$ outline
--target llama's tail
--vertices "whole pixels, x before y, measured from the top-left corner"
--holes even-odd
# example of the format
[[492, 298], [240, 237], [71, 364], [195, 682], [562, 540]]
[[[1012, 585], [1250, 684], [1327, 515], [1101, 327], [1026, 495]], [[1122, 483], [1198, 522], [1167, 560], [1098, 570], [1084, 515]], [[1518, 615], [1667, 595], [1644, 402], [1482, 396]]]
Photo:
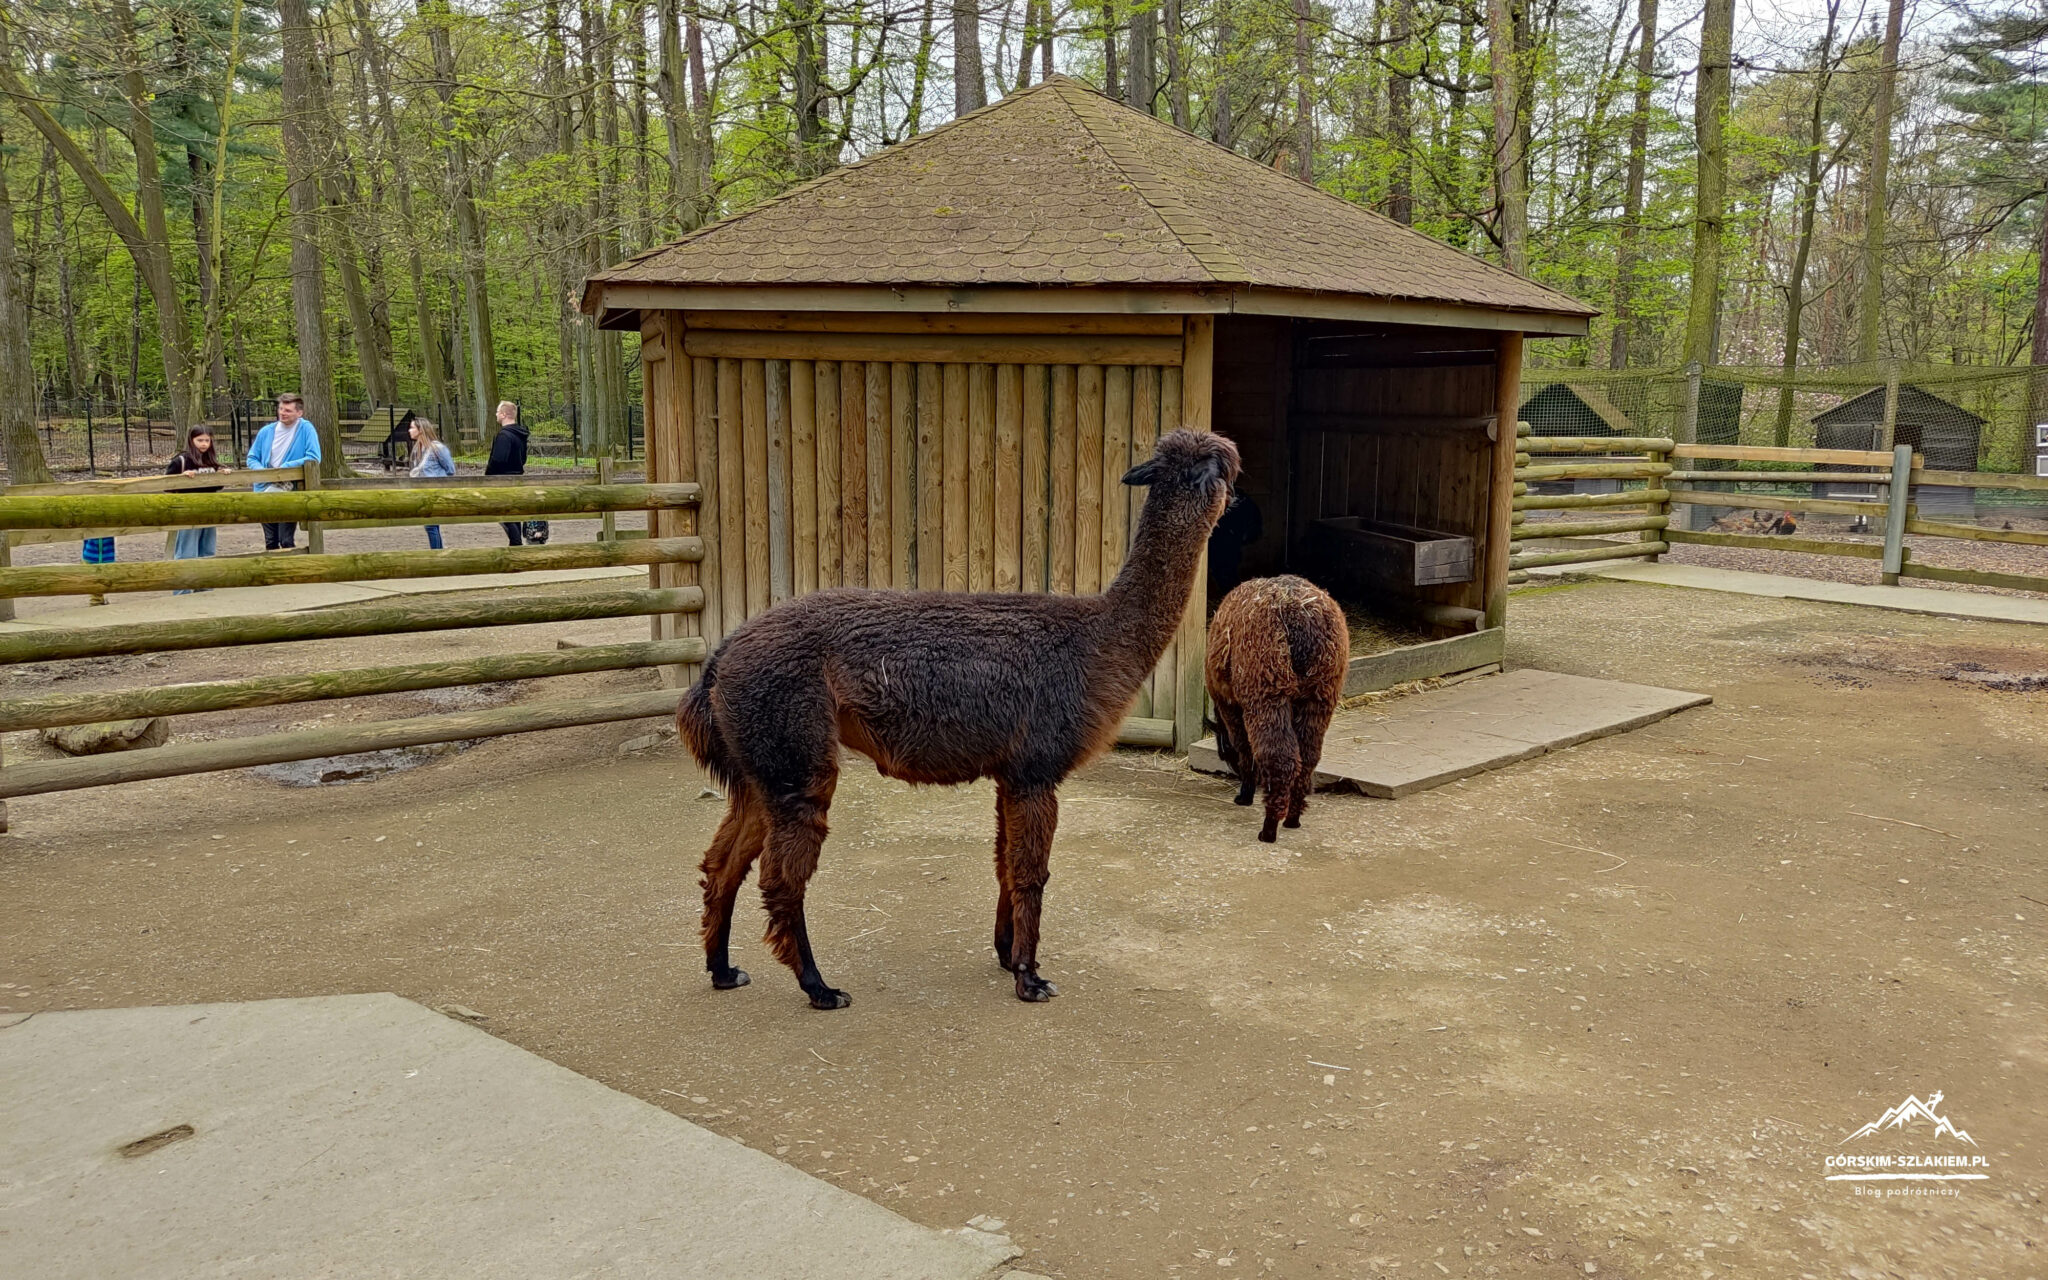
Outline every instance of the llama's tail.
[[716, 655], [706, 661], [702, 674], [687, 692], [678, 707], [676, 718], [679, 734], [697, 762], [729, 790], [734, 785], [737, 772], [717, 723], [710, 695], [716, 676]]

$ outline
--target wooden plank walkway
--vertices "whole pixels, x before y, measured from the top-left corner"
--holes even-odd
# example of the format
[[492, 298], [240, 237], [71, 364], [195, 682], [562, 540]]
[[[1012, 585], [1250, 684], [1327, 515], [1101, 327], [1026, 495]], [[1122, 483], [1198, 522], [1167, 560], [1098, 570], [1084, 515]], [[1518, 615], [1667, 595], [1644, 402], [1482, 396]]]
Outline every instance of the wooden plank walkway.
[[[1634, 729], [1711, 700], [1710, 696], [1668, 689], [1526, 669], [1401, 698], [1386, 705], [1339, 712], [1329, 728], [1316, 784], [1321, 787], [1348, 781], [1370, 797], [1398, 798], [1586, 741]], [[1212, 739], [1204, 739], [1191, 750], [1190, 766], [1206, 772], [1222, 772]]]

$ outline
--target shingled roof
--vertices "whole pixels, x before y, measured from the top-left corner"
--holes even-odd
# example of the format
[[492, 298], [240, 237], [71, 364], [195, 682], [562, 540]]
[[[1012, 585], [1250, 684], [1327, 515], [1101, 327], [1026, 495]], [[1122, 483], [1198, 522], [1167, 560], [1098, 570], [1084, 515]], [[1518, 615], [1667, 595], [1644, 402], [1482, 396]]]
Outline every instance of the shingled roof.
[[594, 311], [606, 284], [717, 286], [1240, 286], [1470, 306], [1581, 318], [1595, 313], [1579, 302], [1114, 101], [1058, 75], [978, 111], [589, 277], [585, 305]]

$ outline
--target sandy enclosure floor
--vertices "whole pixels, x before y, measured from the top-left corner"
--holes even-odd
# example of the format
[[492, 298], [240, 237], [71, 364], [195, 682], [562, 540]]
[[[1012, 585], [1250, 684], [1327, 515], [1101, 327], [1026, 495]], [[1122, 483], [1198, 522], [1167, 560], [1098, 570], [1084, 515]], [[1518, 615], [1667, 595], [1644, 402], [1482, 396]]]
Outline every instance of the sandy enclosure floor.
[[[1017, 1003], [991, 955], [990, 788], [911, 791], [848, 759], [809, 915], [827, 978], [853, 993], [850, 1010], [817, 1014], [758, 944], [762, 916], [749, 892], [734, 934], [753, 986], [714, 993], [700, 967], [694, 865], [721, 811], [676, 751], [617, 756], [625, 725], [499, 741], [378, 781], [300, 790], [234, 773], [13, 802], [16, 834], [0, 842], [0, 1008], [39, 1010], [384, 990], [484, 1012], [491, 1032], [938, 1227], [993, 1214], [1028, 1251], [1023, 1265], [1058, 1277], [1189, 1276], [2023, 1277], [2044, 1275], [2047, 1112], [2048, 692], [2006, 692], [1947, 677], [1970, 671], [2048, 672], [2048, 634], [2035, 629], [1598, 581], [1517, 593], [1510, 621], [1510, 663], [1704, 690], [1717, 702], [1647, 728], [1395, 803], [1324, 795], [1277, 847], [1260, 846], [1228, 786], [1157, 756], [1122, 752], [1066, 786], [1041, 958], [1063, 994], [1044, 1007]], [[1845, 1135], [1904, 1099], [1940, 1091], [1992, 1176], [1949, 1197], [1867, 1198], [1822, 1177]], [[237, 654], [239, 671], [397, 660], [387, 640]], [[558, 630], [641, 635], [627, 622], [403, 641], [408, 654], [539, 646]], [[220, 654], [79, 670], [75, 686], [195, 678], [219, 670]], [[237, 731], [320, 718], [304, 708], [235, 714]], [[580, 689], [637, 687], [638, 676], [577, 677]]]

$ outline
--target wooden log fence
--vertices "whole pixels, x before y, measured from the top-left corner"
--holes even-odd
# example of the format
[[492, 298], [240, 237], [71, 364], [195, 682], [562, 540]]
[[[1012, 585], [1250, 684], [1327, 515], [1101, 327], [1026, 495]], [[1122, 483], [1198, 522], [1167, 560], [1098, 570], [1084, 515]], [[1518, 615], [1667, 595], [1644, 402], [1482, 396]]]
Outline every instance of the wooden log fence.
[[[1518, 482], [1512, 537], [1516, 542], [1639, 531], [1641, 541], [1566, 552], [1520, 552], [1510, 566], [1525, 581], [1525, 568], [1634, 556], [1655, 556], [1676, 543], [1840, 556], [1880, 561], [1880, 579], [1889, 585], [1907, 577], [2048, 593], [2048, 577], [1916, 564], [1904, 542], [1906, 535], [1947, 537], [1975, 541], [2048, 547], [2048, 532], [2009, 530], [1921, 519], [1911, 497], [1914, 485], [2040, 492], [2048, 489], [2048, 477], [1926, 469], [1923, 456], [1900, 444], [1888, 451], [1793, 448], [1684, 443], [1653, 437], [1534, 437], [1524, 423], [1518, 432], [1518, 447], [1531, 458], [1574, 454], [1601, 460], [1517, 466], [1517, 482], [1599, 478], [1642, 481], [1648, 487], [1605, 494], [1526, 494]], [[1879, 544], [1671, 528], [1667, 515], [1672, 504], [1881, 518], [1885, 536]], [[1700, 483], [1782, 487], [1861, 483], [1878, 491], [1872, 501], [1746, 489], [1704, 489], [1689, 486]], [[1578, 511], [1640, 507], [1644, 516], [1528, 522], [1524, 513], [1537, 510]], [[1675, 461], [1756, 463], [1815, 470], [1711, 469], [1670, 465]], [[1642, 453], [1642, 459], [1616, 460], [1615, 454]]]
[[[1510, 582], [1526, 581], [1529, 568], [1635, 557], [1652, 559], [1669, 548], [1662, 536], [1669, 523], [1671, 456], [1675, 441], [1661, 437], [1537, 437], [1526, 423], [1517, 425], [1518, 445], [1531, 464], [1518, 463], [1515, 473], [1518, 493], [1512, 502]], [[1527, 494], [1528, 483], [1578, 479], [1642, 480], [1644, 487], [1603, 494]], [[1564, 538], [1605, 536], [1622, 533], [1637, 533], [1635, 541], [1606, 543], [1594, 548], [1557, 551], [1528, 550], [1521, 543]], [[1527, 511], [1587, 512], [1590, 518], [1528, 521]], [[1537, 456], [1579, 455], [1572, 461], [1534, 463]], [[1623, 513], [1616, 508], [1641, 508], [1641, 514]]]
[[[661, 566], [701, 560], [705, 547], [696, 535], [613, 539], [575, 545], [326, 554], [315, 544], [303, 554], [204, 558], [108, 565], [7, 566], [5, 552], [17, 533], [168, 528], [270, 521], [399, 523], [683, 510], [682, 534], [692, 535], [696, 484], [536, 483], [533, 477], [480, 485], [352, 484], [263, 493], [186, 491], [226, 477], [146, 477], [125, 487], [58, 485], [0, 491], [0, 604], [30, 596], [454, 576], [627, 565]], [[640, 590], [597, 590], [557, 596], [440, 598], [415, 596], [306, 612], [17, 631], [0, 637], [0, 664], [605, 618], [691, 614], [703, 607], [703, 589], [691, 585]], [[83, 693], [60, 692], [0, 699], [0, 731], [20, 731], [121, 719], [186, 715], [594, 672], [677, 668], [704, 660], [706, 642], [699, 636], [658, 636], [647, 642]], [[672, 688], [591, 698], [558, 698], [483, 711], [185, 743], [106, 756], [0, 765], [0, 832], [5, 830], [8, 797], [556, 728], [673, 716], [679, 694]], [[243, 484], [270, 474], [242, 472], [232, 477]], [[606, 464], [598, 479], [615, 479]]]
[[488, 599], [415, 597], [340, 606], [314, 611], [136, 623], [115, 627], [54, 628], [0, 635], [0, 665], [277, 643], [697, 612], [704, 597], [699, 586], [674, 588], [596, 591], [569, 596], [531, 596]]
[[64, 760], [31, 762], [0, 769], [0, 799], [229, 769], [312, 760], [369, 751], [457, 742], [540, 730], [674, 716], [679, 694], [673, 690], [654, 690], [592, 698], [558, 699], [479, 711], [274, 733], [241, 738], [172, 744], [152, 749]]

